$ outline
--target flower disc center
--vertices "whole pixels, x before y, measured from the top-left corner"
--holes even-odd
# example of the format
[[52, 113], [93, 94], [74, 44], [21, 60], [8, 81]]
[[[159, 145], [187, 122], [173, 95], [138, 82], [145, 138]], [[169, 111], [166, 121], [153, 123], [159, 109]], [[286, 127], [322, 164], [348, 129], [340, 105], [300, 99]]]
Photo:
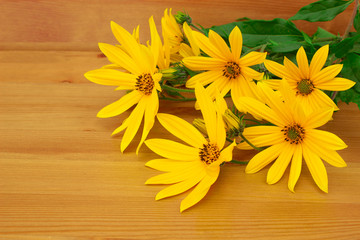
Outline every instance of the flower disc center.
[[141, 92], [146, 95], [151, 95], [152, 91], [154, 87], [154, 82], [152, 78], [151, 74], [147, 73], [141, 75], [136, 79], [137, 81], [135, 85], [135, 89]]
[[308, 79], [305, 79], [301, 80], [301, 81], [297, 83], [297, 92], [295, 93], [300, 94], [303, 96], [307, 95], [311, 93], [313, 91], [314, 87], [313, 82]]
[[305, 131], [303, 127], [302, 127], [298, 124], [294, 124], [292, 125], [283, 127], [285, 128], [280, 131], [284, 132], [285, 140], [286, 141], [291, 143], [289, 144], [293, 144], [293, 143], [297, 144], [302, 142], [305, 136]]
[[240, 67], [237, 63], [233, 62], [228, 62], [223, 70], [223, 76], [227, 77], [229, 79], [234, 79], [238, 77], [240, 75], [241, 71]]
[[220, 153], [219, 149], [216, 144], [208, 143], [207, 145], [203, 144], [203, 148], [200, 148], [199, 156], [200, 156], [201, 161], [205, 162], [208, 165], [214, 162], [219, 159]]

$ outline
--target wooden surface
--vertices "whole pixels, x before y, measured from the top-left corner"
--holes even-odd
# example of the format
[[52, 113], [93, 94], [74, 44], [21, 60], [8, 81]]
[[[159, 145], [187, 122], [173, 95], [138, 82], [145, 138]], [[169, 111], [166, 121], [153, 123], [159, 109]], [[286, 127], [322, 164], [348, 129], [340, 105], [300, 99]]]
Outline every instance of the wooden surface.
[[[164, 7], [173, 7], [175, 11], [185, 9], [192, 15], [194, 21], [206, 26], [227, 23], [239, 17], [261, 18], [290, 17], [302, 6], [311, 2], [306, 0], [296, 1], [235, 1], [120, 1], [12, 1], [1, 1], [0, 28], [0, 240], [85, 239], [312, 239], [360, 239], [360, 112], [356, 105], [340, 104], [341, 109], [324, 128], [338, 135], [348, 144], [348, 148], [339, 152], [348, 164], [348, 168], [337, 168], [326, 165], [329, 177], [329, 194], [324, 194], [316, 186], [305, 166], [293, 194], [287, 188], [288, 171], [280, 182], [272, 186], [265, 184], [267, 170], [249, 176], [244, 173], [244, 166], [226, 164], [221, 170], [219, 179], [200, 203], [182, 214], [179, 213], [179, 205], [185, 194], [159, 201], [153, 199], [162, 186], [144, 186], [145, 179], [160, 173], [144, 166], [145, 161], [158, 157], [143, 145], [138, 157], [134, 154], [139, 136], [123, 155], [119, 149], [121, 136], [110, 137], [111, 132], [118, 126], [128, 113], [109, 119], [98, 119], [95, 114], [104, 106], [118, 99], [123, 92], [115, 92], [112, 87], [106, 87], [90, 83], [83, 77], [83, 73], [107, 64], [107, 60], [99, 55], [96, 44], [100, 42], [116, 43], [110, 32], [109, 21], [113, 19], [130, 30], [138, 23], [142, 23], [142, 39], [146, 40], [148, 34], [147, 19], [152, 13], [159, 22]], [[161, 102], [159, 111], [176, 114], [190, 121], [200, 114], [193, 109], [193, 103], [182, 104], [171, 102]], [[331, 22], [320, 25], [334, 32], [341, 31], [349, 16], [350, 9]], [[149, 136], [173, 138], [157, 122]], [[255, 151], [236, 151], [233, 156], [240, 160], [249, 160]], [[299, 26], [309, 32], [314, 31], [316, 25], [298, 21]]]

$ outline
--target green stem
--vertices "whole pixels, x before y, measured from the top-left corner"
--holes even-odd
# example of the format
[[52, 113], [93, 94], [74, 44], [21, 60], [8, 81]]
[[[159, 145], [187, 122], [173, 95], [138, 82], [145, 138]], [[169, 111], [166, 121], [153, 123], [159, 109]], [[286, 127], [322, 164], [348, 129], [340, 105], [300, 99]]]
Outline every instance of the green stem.
[[206, 32], [202, 29], [201, 29], [192, 23], [188, 24], [191, 26], [202, 33], [206, 34]]
[[174, 91], [179, 92], [183, 92], [194, 93], [194, 89], [182, 89], [173, 87], [166, 85], [161, 85], [162, 88], [165, 89]]
[[243, 164], [244, 165], [249, 163], [246, 161], [242, 161], [232, 160], [229, 162], [237, 164]]
[[334, 91], [332, 94], [331, 99], [334, 100], [337, 95], [338, 91]]
[[264, 148], [260, 148], [255, 146], [248, 140], [247, 139], [242, 133], [239, 133], [239, 136], [247, 143], [256, 150], [258, 151], [262, 151], [263, 149]]

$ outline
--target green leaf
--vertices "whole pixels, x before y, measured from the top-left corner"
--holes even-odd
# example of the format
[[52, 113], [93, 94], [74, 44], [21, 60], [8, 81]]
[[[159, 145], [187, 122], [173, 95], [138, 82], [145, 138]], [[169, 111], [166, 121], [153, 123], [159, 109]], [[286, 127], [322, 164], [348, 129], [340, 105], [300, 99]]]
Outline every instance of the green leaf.
[[359, 7], [358, 7], [356, 16], [355, 16], [353, 24], [355, 29], [359, 34], [360, 32], [360, 16]]
[[360, 93], [360, 55], [359, 55], [355, 53], [351, 53], [347, 55], [343, 62], [342, 61], [343, 67], [341, 72], [341, 76], [345, 78], [349, 79], [356, 82], [356, 83], [353, 88]]
[[336, 38], [337, 36], [320, 27], [318, 27], [316, 32], [313, 34], [312, 39], [314, 40], [324, 38]]
[[305, 20], [310, 22], [327, 21], [334, 19], [337, 15], [345, 10], [354, 0], [344, 1], [346, 0], [321, 0], [316, 2], [315, 2], [308, 5], [302, 8], [297, 12], [295, 16], [292, 17], [288, 20]]
[[278, 53], [282, 53], [295, 51], [299, 49], [302, 45], [300, 42], [291, 41], [287, 42], [278, 43], [270, 40], [271, 44], [267, 46], [267, 50], [270, 50], [271, 52]]
[[352, 52], [354, 48], [354, 44], [360, 39], [360, 34], [356, 34], [355, 36], [347, 38], [340, 42], [331, 46], [331, 52], [334, 53], [337, 58], [341, 58], [345, 56], [347, 53]]
[[242, 33], [243, 37], [243, 44], [248, 47], [255, 47], [264, 44], [269, 43], [270, 40], [279, 43], [287, 42], [289, 41], [294, 42], [299, 41], [303, 41], [303, 36], [300, 30], [291, 22], [281, 18], [277, 18], [269, 21], [263, 20], [252, 20], [240, 22], [235, 22], [223, 25], [217, 26], [212, 27], [206, 30], [212, 30], [216, 32], [227, 40], [229, 35], [235, 26], [239, 27]]

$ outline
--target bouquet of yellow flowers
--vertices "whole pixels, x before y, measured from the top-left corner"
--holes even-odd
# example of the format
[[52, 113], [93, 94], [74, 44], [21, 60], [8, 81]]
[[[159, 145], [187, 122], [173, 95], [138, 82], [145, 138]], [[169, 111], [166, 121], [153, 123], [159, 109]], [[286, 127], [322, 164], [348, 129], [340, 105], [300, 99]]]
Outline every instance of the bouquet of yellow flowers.
[[[273, 162], [267, 173], [267, 184], [274, 184], [280, 180], [286, 169], [290, 165], [288, 188], [293, 192], [301, 171], [303, 158], [317, 186], [324, 192], [328, 192], [328, 179], [323, 160], [335, 167], [345, 167], [346, 163], [336, 151], [348, 147], [340, 138], [332, 133], [317, 129], [331, 120], [334, 112], [339, 110], [336, 103], [340, 101], [360, 103], [360, 17], [357, 0], [351, 21], [343, 36], [337, 36], [320, 28], [312, 37], [296, 28], [291, 20], [328, 21], [344, 10], [353, 1], [331, 0], [321, 0], [302, 8], [296, 15], [287, 20], [279, 18], [270, 21], [243, 19], [235, 22], [206, 29], [193, 23], [189, 15], [183, 12], [173, 15], [171, 9], [166, 9], [161, 20], [161, 36], [158, 31], [153, 16], [149, 20], [151, 39], [144, 44], [139, 42], [139, 26], [130, 33], [115, 22], [111, 22], [111, 29], [119, 45], [99, 43], [99, 48], [112, 64], [84, 73], [87, 79], [98, 84], [115, 86], [117, 90], [129, 90], [123, 97], [100, 110], [97, 116], [103, 118], [112, 117], [123, 113], [135, 105], [131, 113], [112, 134], [123, 132], [120, 148], [121, 152], [125, 151], [143, 123], [142, 135], [136, 151], [137, 154], [143, 143], [162, 158], [147, 161], [146, 166], [164, 172], [147, 180], [145, 184], [165, 184], [170, 185], [156, 194], [156, 200], [176, 195], [193, 188], [181, 203], [180, 212], [194, 205], [202, 199], [217, 179], [222, 165], [229, 162], [247, 165], [245, 173], [255, 173]], [[202, 117], [191, 123], [171, 114], [157, 112], [162, 99], [180, 101], [194, 101], [194, 107], [201, 111]], [[168, 131], [187, 144], [165, 139], [146, 139], [156, 120]], [[249, 162], [233, 159], [233, 151], [240, 151], [253, 148], [259, 151]], [[349, 32], [352, 24], [357, 32]]]

